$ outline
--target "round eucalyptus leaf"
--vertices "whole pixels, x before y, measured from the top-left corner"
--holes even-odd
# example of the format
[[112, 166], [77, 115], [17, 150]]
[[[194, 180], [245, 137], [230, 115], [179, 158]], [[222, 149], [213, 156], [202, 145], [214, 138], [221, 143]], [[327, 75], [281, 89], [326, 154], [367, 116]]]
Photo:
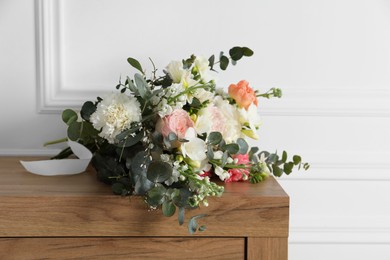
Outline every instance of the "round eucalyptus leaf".
[[70, 109], [67, 109], [62, 112], [62, 118], [63, 122], [65, 122], [68, 126], [72, 123], [76, 121], [77, 121], [78, 117], [77, 113], [74, 111]]
[[82, 123], [80, 122], [75, 121], [71, 123], [68, 128], [67, 131], [68, 138], [73, 141], [77, 141], [80, 137], [82, 127]]
[[238, 146], [239, 144], [239, 149], [238, 153], [241, 154], [246, 154], [248, 152], [249, 146], [247, 142], [242, 138], [238, 138], [237, 141]]
[[174, 214], [176, 210], [176, 206], [171, 202], [173, 201], [164, 201], [164, 203], [162, 205], [162, 209], [163, 215], [167, 217], [171, 217], [173, 214], [174, 216]]
[[156, 183], [160, 183], [165, 181], [166, 180], [171, 177], [172, 173], [173, 170], [171, 165], [165, 162], [159, 161], [153, 161], [149, 166], [147, 172], [147, 178], [151, 181]]
[[222, 141], [222, 137], [223, 138], [221, 133], [219, 132], [212, 132], [208, 135], [207, 140], [207, 142], [212, 145], [216, 145], [220, 143]]
[[80, 112], [81, 117], [84, 119], [84, 120], [89, 121], [91, 115], [96, 111], [96, 107], [94, 103], [90, 101], [88, 101], [84, 103]]
[[243, 57], [244, 53], [244, 52], [243, 48], [239, 47], [233, 47], [233, 48], [229, 50], [229, 54], [231, 58], [233, 61], [237, 61], [241, 59]]
[[228, 57], [227, 57], [223, 55], [220, 58], [220, 69], [222, 70], [226, 70], [226, 68], [227, 68], [229, 64], [229, 60]]

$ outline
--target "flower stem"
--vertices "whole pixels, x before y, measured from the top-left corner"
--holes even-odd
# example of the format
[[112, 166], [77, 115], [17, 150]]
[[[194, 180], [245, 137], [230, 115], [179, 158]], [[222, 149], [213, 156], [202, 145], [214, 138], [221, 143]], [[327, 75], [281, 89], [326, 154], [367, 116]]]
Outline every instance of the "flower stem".
[[68, 141], [68, 138], [61, 138], [63, 139], [59, 139], [51, 141], [44, 143], [44, 146], [46, 146], [60, 143]]

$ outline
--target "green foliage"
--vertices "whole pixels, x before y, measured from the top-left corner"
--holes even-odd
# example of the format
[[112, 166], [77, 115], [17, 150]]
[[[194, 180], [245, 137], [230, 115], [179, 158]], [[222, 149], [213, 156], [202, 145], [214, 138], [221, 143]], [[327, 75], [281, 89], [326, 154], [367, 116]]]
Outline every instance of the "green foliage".
[[207, 142], [208, 144], [213, 145], [218, 145], [222, 140], [222, 134], [219, 132], [212, 132], [208, 135]]
[[62, 114], [62, 118], [63, 122], [65, 122], [68, 126], [74, 122], [77, 121], [78, 117], [77, 113], [74, 111], [70, 109], [65, 109], [67, 110], [64, 110]]
[[142, 74], [143, 72], [143, 70], [141, 65], [138, 60], [137, 60], [133, 58], [129, 57], [127, 60], [130, 65], [141, 72]]
[[[194, 216], [190, 218], [188, 225], [188, 230], [190, 234], [194, 234], [198, 229], [198, 224], [197, 220], [199, 219], [208, 216], [205, 214], [200, 214], [195, 216]], [[206, 227], [205, 226], [201, 226], [199, 229], [199, 231], [204, 231]]]
[[172, 170], [173, 170], [171, 165], [165, 162], [159, 161], [154, 161], [150, 163], [150, 164], [147, 171], [147, 178], [151, 181], [156, 183], [160, 183], [165, 181], [169, 178], [170, 178], [172, 174]]
[[81, 116], [84, 120], [89, 121], [90, 117], [96, 110], [96, 106], [93, 102], [89, 101], [88, 101], [84, 103], [80, 112]]

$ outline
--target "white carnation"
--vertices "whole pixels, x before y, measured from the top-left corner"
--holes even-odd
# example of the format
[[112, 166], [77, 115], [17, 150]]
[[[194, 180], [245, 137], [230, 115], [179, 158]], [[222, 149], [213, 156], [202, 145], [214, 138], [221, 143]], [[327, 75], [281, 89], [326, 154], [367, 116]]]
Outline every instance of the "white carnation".
[[224, 127], [223, 131], [221, 133], [226, 143], [230, 143], [235, 142], [238, 138], [243, 137], [243, 135], [241, 131], [242, 127], [241, 123], [240, 122], [240, 115], [238, 111], [235, 106], [231, 105], [227, 100], [222, 99], [222, 97], [218, 96], [216, 96], [214, 100], [214, 105], [219, 108], [219, 110], [222, 114], [225, 120]]
[[90, 120], [93, 125], [97, 130], [102, 130], [98, 135], [104, 138], [110, 143], [114, 143], [117, 135], [126, 129], [130, 127], [131, 123], [140, 121], [142, 116], [141, 113], [140, 105], [136, 98], [128, 96], [124, 94], [114, 93], [107, 96], [99, 103], [98, 103], [96, 111], [91, 115]]

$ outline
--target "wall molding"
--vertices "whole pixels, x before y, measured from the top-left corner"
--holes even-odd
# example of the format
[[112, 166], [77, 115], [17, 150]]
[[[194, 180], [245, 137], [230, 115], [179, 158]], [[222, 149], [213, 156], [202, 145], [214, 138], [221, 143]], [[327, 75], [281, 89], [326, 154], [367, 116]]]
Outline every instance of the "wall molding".
[[[74, 86], [64, 86], [61, 73], [61, 46], [63, 39], [61, 36], [61, 26], [62, 18], [61, 9], [62, 1], [42, 0], [36, 0], [35, 5], [37, 49], [37, 83], [38, 93], [37, 97], [38, 111], [41, 113], [59, 113], [66, 108], [74, 108], [79, 109], [84, 101], [95, 98], [101, 91], [97, 91], [98, 86], [89, 88], [90, 91], [77, 90]], [[262, 115], [267, 116], [316, 116], [339, 117], [390, 117], [390, 105], [388, 101], [390, 94], [390, 88], [386, 87], [374, 88], [369, 89], [360, 87], [348, 88], [338, 86], [326, 88], [319, 88], [315, 87], [296, 87], [283, 89], [284, 93], [284, 97], [280, 103], [276, 101], [270, 106], [265, 105], [262, 109]], [[370, 103], [368, 100], [374, 100]]]
[[289, 243], [292, 244], [390, 244], [390, 228], [363, 228], [359, 227], [353, 228], [341, 228], [343, 227], [335, 228], [309, 227], [290, 227]]

